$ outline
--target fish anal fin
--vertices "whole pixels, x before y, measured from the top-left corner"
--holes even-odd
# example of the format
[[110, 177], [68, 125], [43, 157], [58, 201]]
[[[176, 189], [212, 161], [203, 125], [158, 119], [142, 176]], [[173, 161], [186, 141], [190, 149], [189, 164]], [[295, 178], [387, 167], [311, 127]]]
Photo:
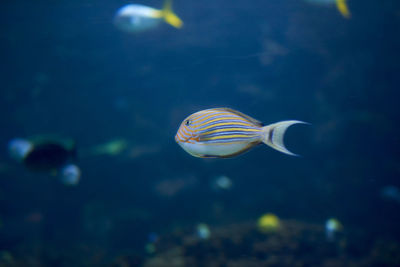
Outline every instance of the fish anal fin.
[[201, 155], [197, 157], [204, 158], [220, 158], [218, 156], [208, 155]]

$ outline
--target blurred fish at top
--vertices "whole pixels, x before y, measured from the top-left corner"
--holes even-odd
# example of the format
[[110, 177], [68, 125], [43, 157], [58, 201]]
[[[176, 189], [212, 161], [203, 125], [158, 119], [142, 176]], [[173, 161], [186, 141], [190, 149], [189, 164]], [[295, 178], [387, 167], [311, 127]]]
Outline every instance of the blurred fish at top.
[[59, 175], [61, 179], [67, 185], [77, 184], [81, 175], [79, 167], [72, 163], [76, 160], [76, 144], [74, 141], [65, 139], [40, 137], [40, 138], [29, 140], [28, 139], [16, 138], [11, 140], [8, 145], [10, 156], [14, 159], [22, 163], [29, 170], [34, 172], [47, 173], [53, 175]]
[[114, 18], [114, 23], [117, 28], [122, 31], [132, 33], [141, 32], [157, 27], [163, 19], [167, 23], [171, 25], [176, 28], [181, 28], [183, 24], [182, 20], [172, 11], [172, 0], [165, 0], [164, 6], [161, 10], [150, 7], [144, 5], [136, 4], [129, 4], [122, 7], [118, 10]]
[[314, 4], [329, 6], [332, 5], [336, 5], [337, 8], [341, 15], [346, 18], [350, 18], [351, 15], [347, 4], [347, 0], [304, 0], [307, 2]]
[[185, 119], [181, 124], [175, 137], [176, 142], [187, 152], [195, 157], [208, 158], [229, 158], [243, 153], [255, 146], [263, 143], [283, 153], [290, 155], [296, 155], [285, 148], [283, 140], [286, 131], [292, 124], [304, 124], [305, 122], [295, 120], [283, 121], [265, 126], [260, 122], [238, 111], [227, 108], [213, 108], [194, 113]]

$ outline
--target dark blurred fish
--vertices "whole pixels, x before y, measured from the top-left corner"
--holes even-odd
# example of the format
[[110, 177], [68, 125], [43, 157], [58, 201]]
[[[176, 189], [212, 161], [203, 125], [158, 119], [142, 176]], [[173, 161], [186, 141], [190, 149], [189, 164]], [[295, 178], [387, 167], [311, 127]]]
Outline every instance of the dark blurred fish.
[[291, 155], [296, 155], [286, 149], [283, 142], [283, 139], [286, 129], [292, 125], [305, 122], [295, 120], [283, 121], [265, 126], [260, 122], [242, 113], [232, 109], [226, 108], [214, 108], [205, 110], [192, 114], [183, 121], [175, 137], [176, 142], [186, 151], [194, 156], [203, 158], [212, 157], [226, 158], [238, 155], [261, 143], [264, 143], [281, 152]]
[[81, 174], [79, 167], [74, 164], [77, 155], [76, 142], [72, 140], [51, 138], [42, 138], [30, 140], [19, 138], [9, 141], [9, 151], [11, 156], [22, 163], [29, 170], [35, 172], [48, 173], [54, 175], [59, 174], [63, 183], [69, 185], [74, 185], [78, 183]]
[[58, 143], [53, 141], [42, 143], [34, 145], [32, 150], [24, 157], [23, 162], [25, 166], [29, 169], [33, 171], [52, 171], [56, 170], [60, 168], [70, 161], [75, 160], [76, 158], [76, 147], [75, 143], [68, 146], [62, 143]]

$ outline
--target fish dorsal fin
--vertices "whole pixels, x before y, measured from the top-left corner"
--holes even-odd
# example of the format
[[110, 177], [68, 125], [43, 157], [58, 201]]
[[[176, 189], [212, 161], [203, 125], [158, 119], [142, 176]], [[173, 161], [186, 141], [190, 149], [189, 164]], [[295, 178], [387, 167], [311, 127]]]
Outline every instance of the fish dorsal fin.
[[215, 108], [215, 110], [219, 110], [229, 112], [239, 116], [260, 127], [264, 126], [263, 123], [251, 117], [233, 109], [229, 108]]

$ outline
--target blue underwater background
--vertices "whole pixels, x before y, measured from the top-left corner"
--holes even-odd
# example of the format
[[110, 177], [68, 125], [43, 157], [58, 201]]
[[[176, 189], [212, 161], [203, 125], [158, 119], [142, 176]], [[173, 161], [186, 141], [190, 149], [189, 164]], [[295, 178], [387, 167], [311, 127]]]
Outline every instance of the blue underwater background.
[[[129, 1], [80, 0], [60, 1], [6, 1], [1, 2], [1, 67], [0, 198], [0, 266], [400, 266], [400, 136], [399, 119], [400, 1], [348, 0], [351, 18], [346, 19], [332, 6], [317, 5], [301, 0], [269, 1], [237, 1], [215, 0], [193, 1], [174, 0], [172, 9], [185, 23], [180, 30], [162, 22], [157, 28], [137, 34], [121, 33], [113, 23], [114, 12]], [[240, 156], [229, 159], [206, 159], [191, 157], [173, 139], [181, 122], [193, 112], [214, 107], [228, 107], [238, 110], [267, 124], [290, 119], [302, 120], [311, 124], [290, 127], [285, 137], [286, 146], [301, 157], [288, 156], [261, 144]], [[28, 138], [55, 135], [76, 141], [77, 159], [82, 174], [78, 186], [65, 186], [55, 175], [30, 171], [9, 156], [7, 145], [12, 138]], [[265, 213], [273, 213], [281, 219], [280, 229], [265, 233], [257, 228], [257, 220]], [[324, 232], [325, 221], [335, 217], [343, 226], [334, 240], [327, 240]], [[116, 153], [99, 152], [98, 146], [120, 140], [123, 146]], [[215, 188], [214, 183], [219, 176], [227, 176], [233, 184], [229, 189]], [[195, 231], [201, 222], [210, 228], [210, 236], [205, 238]], [[163, 0], [140, 1], [150, 7], [162, 8]]]

